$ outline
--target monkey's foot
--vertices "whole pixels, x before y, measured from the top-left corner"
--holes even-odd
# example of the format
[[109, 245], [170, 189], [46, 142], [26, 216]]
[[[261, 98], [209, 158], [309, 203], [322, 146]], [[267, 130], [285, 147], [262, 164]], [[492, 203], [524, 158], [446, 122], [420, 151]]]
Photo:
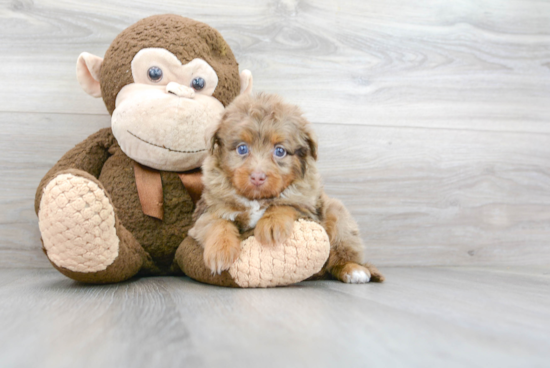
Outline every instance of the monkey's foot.
[[241, 252], [238, 258], [227, 271], [224, 271], [220, 274], [212, 274], [211, 270], [205, 265], [203, 258], [203, 247], [190, 236], [187, 236], [178, 248], [175, 257], [178, 266], [188, 276], [198, 281], [215, 285], [248, 288], [284, 286], [302, 281], [312, 276], [321, 270], [328, 258], [330, 250], [330, 245], [328, 235], [322, 226], [311, 221], [299, 220], [294, 222], [293, 232], [287, 240], [280, 244], [269, 246], [264, 246], [253, 236], [241, 242]]
[[57, 176], [46, 186], [40, 203], [39, 218], [39, 225], [45, 250], [50, 261], [59, 267], [81, 273], [91, 273], [104, 270], [115, 261], [119, 253], [119, 245], [120, 241], [115, 228], [115, 213], [112, 204], [103, 189], [95, 182], [86, 178], [67, 173]]
[[241, 254], [235, 263], [230, 267], [229, 272], [235, 283], [241, 287], [270, 287], [287, 285], [302, 281], [320, 271], [328, 258], [330, 250], [330, 245], [327, 233], [321, 225], [310, 221], [300, 220], [294, 222], [294, 228], [290, 237], [285, 242], [272, 246], [264, 246], [253, 236], [242, 242]]

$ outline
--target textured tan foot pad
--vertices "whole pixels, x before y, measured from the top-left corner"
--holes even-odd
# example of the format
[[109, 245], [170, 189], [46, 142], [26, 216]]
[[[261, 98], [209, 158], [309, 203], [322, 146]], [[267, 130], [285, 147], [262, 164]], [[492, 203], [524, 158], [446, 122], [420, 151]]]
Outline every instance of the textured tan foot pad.
[[237, 284], [241, 287], [270, 287], [287, 285], [302, 281], [320, 271], [328, 258], [330, 250], [330, 245], [327, 233], [319, 224], [310, 221], [300, 220], [295, 222], [292, 236], [285, 243], [274, 246], [266, 246], [259, 243], [253, 236], [242, 242], [242, 249], [240, 257], [229, 269], [229, 273]]
[[96, 272], [106, 269], [118, 257], [119, 239], [116, 234], [114, 209], [105, 193], [96, 183], [85, 178], [69, 174], [63, 174], [56, 177], [46, 186], [40, 203], [39, 220], [39, 225], [45, 249], [50, 260], [56, 265], [77, 272]]

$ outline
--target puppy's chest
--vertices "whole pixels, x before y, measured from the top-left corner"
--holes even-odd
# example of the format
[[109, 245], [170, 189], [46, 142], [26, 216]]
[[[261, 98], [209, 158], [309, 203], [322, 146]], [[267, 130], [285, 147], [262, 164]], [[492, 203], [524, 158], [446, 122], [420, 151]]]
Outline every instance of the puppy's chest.
[[256, 200], [246, 200], [241, 203], [242, 207], [238, 210], [226, 213], [222, 217], [230, 221], [233, 221], [242, 231], [254, 228], [269, 206], [269, 204], [263, 203]]

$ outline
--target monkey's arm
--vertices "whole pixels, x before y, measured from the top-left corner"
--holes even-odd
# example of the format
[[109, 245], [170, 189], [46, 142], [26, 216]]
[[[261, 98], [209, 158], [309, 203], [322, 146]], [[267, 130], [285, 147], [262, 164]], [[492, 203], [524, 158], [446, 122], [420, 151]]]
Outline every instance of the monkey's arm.
[[37, 189], [35, 197], [35, 212], [38, 214], [40, 203], [42, 196], [44, 187], [55, 177], [62, 171], [70, 169], [75, 169], [84, 171], [90, 174], [96, 178], [98, 178], [104, 164], [110, 155], [108, 150], [116, 141], [112, 133], [111, 128], [105, 128], [90, 136], [70, 150], [51, 168], [41, 181]]

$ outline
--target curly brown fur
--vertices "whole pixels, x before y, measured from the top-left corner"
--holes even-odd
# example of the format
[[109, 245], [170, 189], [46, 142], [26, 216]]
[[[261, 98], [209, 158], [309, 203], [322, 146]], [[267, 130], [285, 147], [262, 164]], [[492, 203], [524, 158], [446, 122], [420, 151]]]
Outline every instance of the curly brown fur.
[[[255, 238], [267, 246], [283, 242], [291, 235], [294, 221], [303, 218], [321, 223], [329, 235], [331, 246], [330, 256], [321, 274], [328, 273], [342, 282], [361, 283], [369, 280], [382, 281], [383, 277], [373, 266], [362, 265], [363, 247], [356, 223], [341, 202], [330, 198], [324, 194], [316, 165], [317, 153], [317, 141], [311, 125], [303, 116], [299, 108], [286, 103], [277, 95], [259, 94], [254, 96], [244, 95], [237, 98], [226, 109], [219, 126], [212, 139], [211, 151], [203, 166], [203, 180], [205, 187], [201, 203], [195, 214], [197, 221], [190, 234], [205, 247], [205, 264], [215, 273], [229, 268], [238, 256], [240, 243], [236, 240], [254, 229]], [[242, 146], [246, 146], [248, 152], [244, 153]]]

